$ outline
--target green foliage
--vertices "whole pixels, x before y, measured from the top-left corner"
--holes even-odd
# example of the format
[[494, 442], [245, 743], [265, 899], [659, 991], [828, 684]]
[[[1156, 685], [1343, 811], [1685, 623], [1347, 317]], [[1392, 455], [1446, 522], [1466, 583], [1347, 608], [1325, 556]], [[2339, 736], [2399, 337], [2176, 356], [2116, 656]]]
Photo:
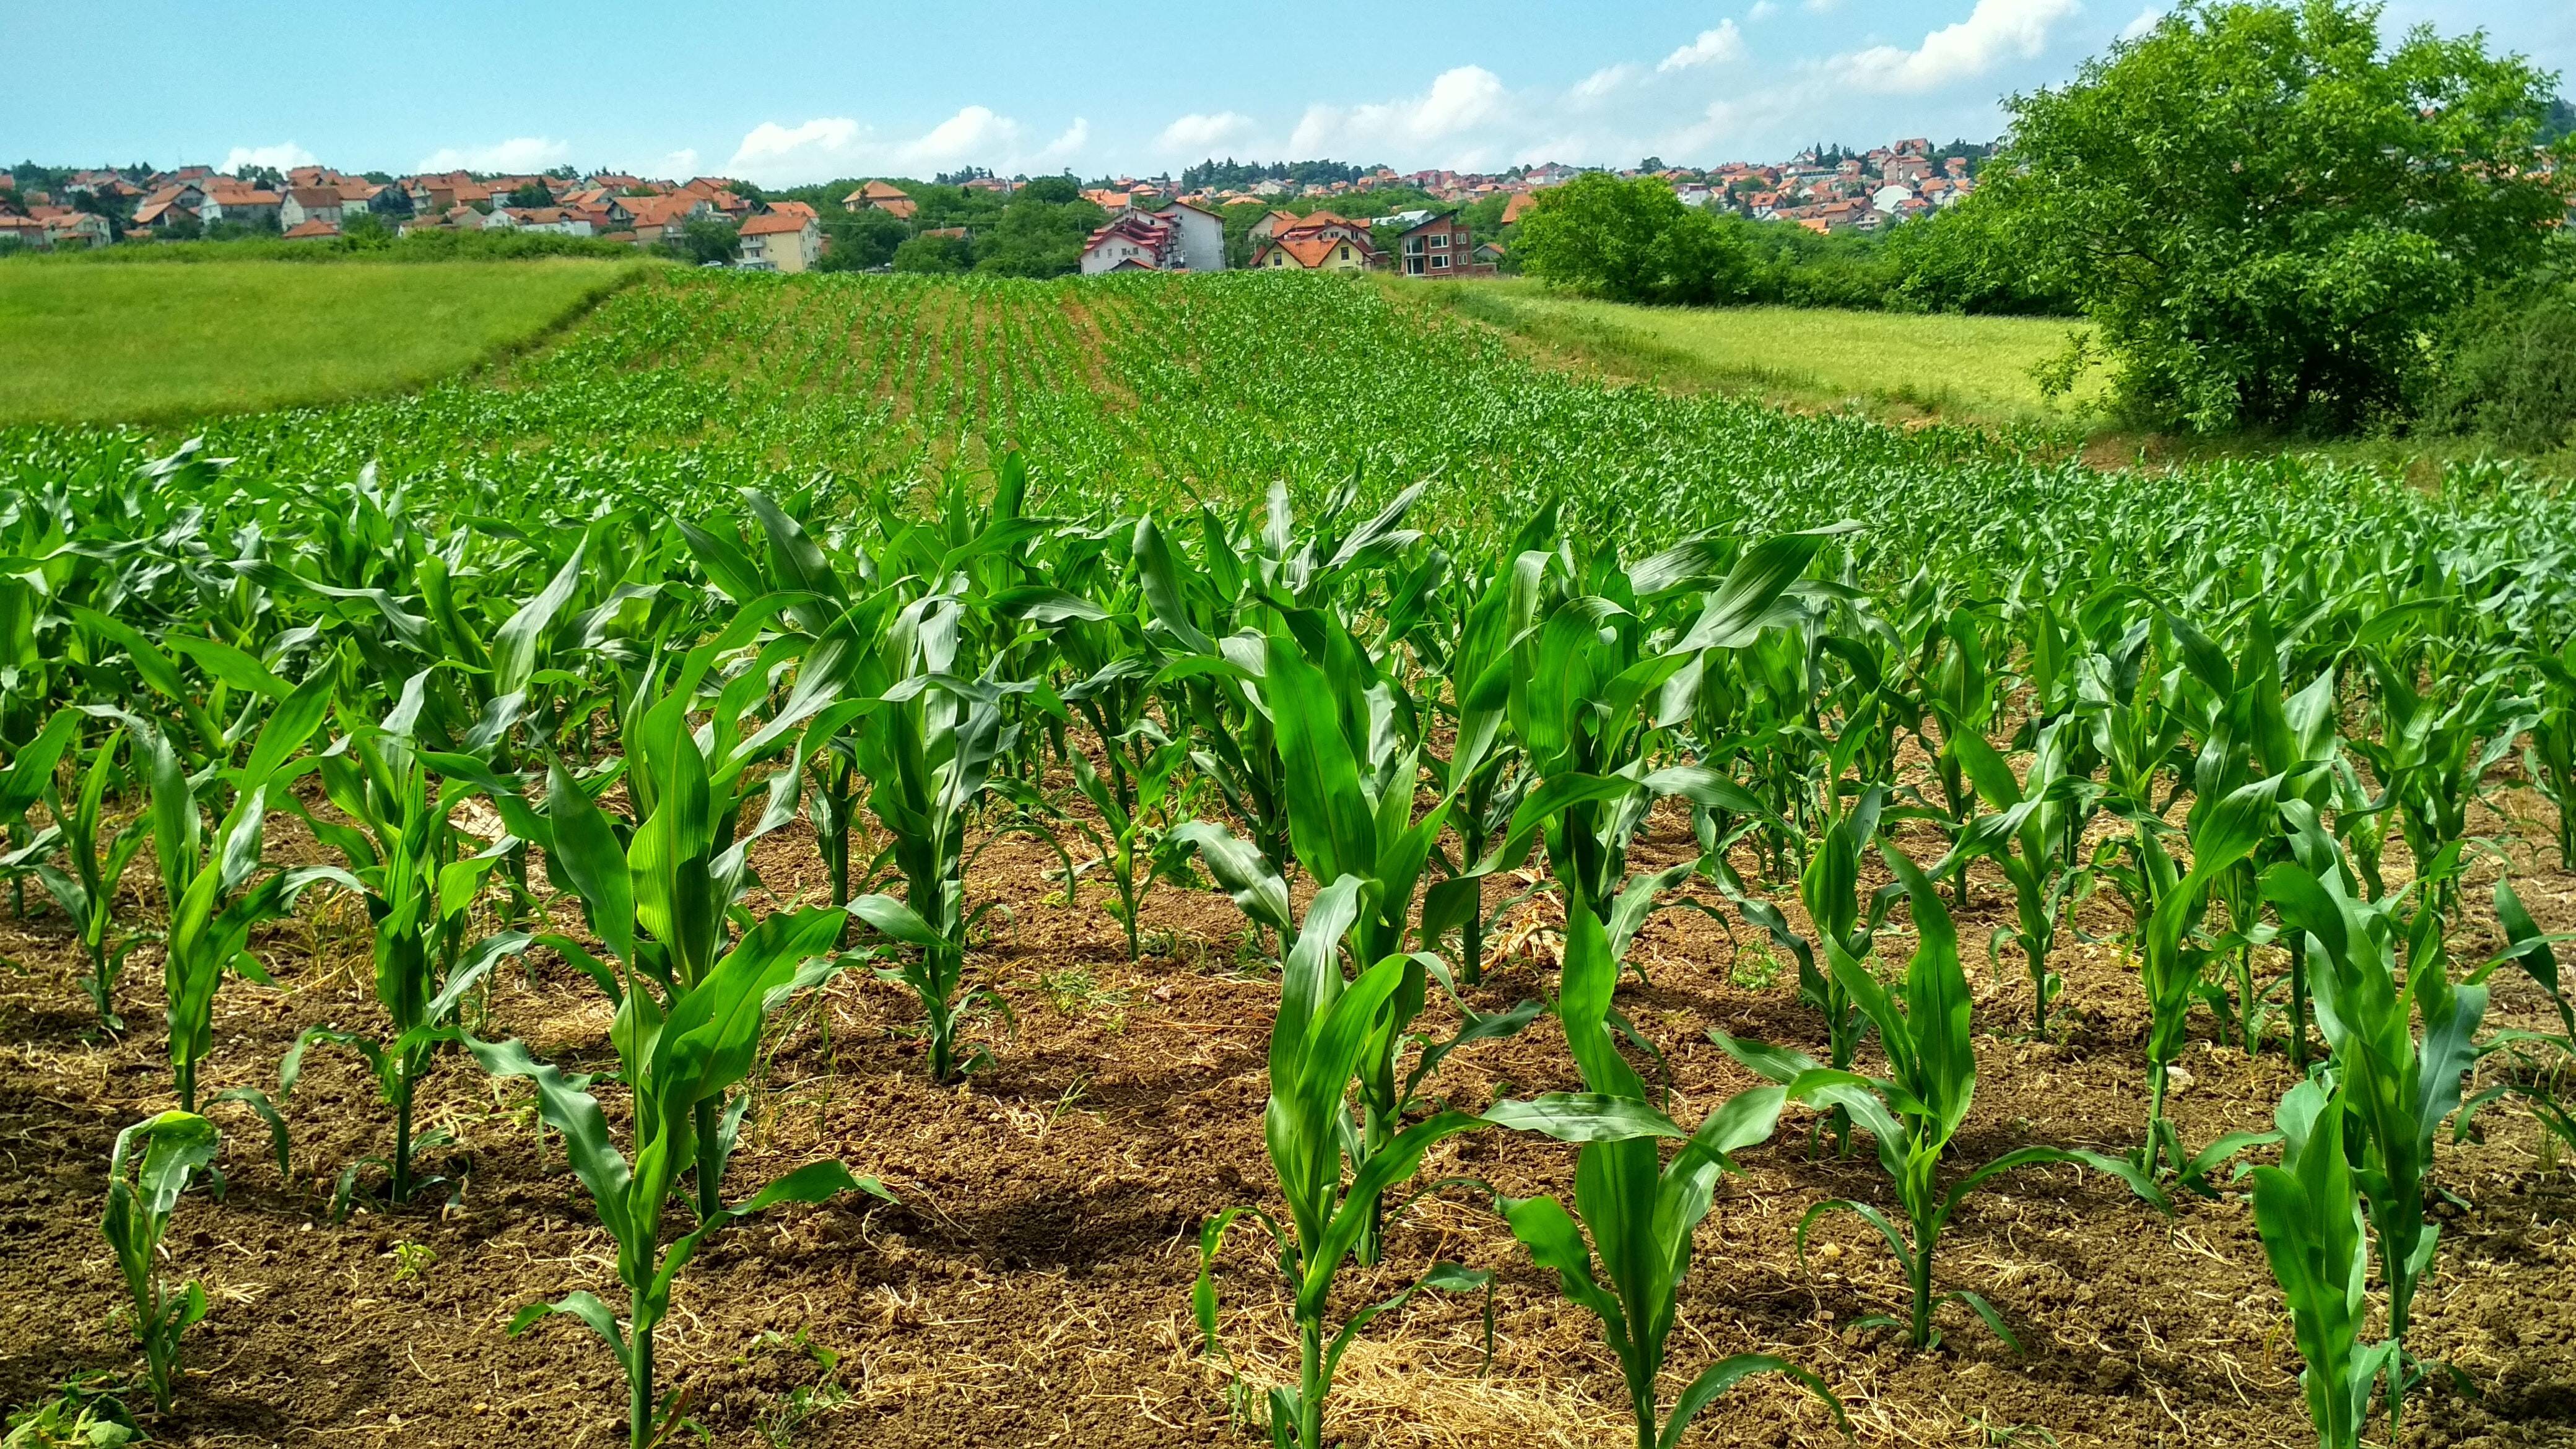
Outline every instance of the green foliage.
[[971, 270], [974, 265], [973, 248], [966, 238], [951, 236], [916, 235], [896, 247], [892, 254], [892, 268], [899, 273], [934, 275], [957, 275]]
[[994, 223], [976, 236], [972, 247], [975, 271], [1008, 276], [1047, 277], [1069, 274], [1079, 269], [1081, 251], [1090, 233], [1107, 219], [1101, 208], [1076, 196], [1061, 202], [1049, 201], [1050, 192], [1034, 192], [1035, 183], [1015, 194]]
[[2428, 432], [2475, 436], [2518, 451], [2545, 452], [2566, 447], [2576, 436], [2576, 370], [2566, 363], [2576, 352], [2576, 246], [2561, 242], [2552, 247], [2554, 265], [2492, 285], [2442, 327], [2438, 378], [2431, 384], [2420, 424]]
[[1700, 305], [1746, 298], [1754, 263], [1741, 237], [1704, 212], [1684, 207], [1667, 183], [1649, 176], [1626, 182], [1606, 173], [1588, 173], [1542, 193], [1519, 226], [1516, 249], [1524, 269], [1548, 282], [1615, 301]]
[[148, 1384], [158, 1408], [167, 1414], [172, 1404], [181, 1337], [206, 1315], [208, 1304], [202, 1285], [192, 1280], [179, 1287], [169, 1286], [160, 1271], [161, 1244], [178, 1201], [195, 1173], [213, 1163], [219, 1145], [213, 1124], [189, 1111], [171, 1111], [128, 1127], [117, 1136], [108, 1171], [108, 1194], [102, 1228], [122, 1271], [130, 1300], [131, 1325], [145, 1352]]
[[2377, 7], [2343, 0], [2243, 4], [2201, 0], [2166, 16], [2150, 33], [2092, 62], [2070, 86], [2016, 97], [2010, 143], [1973, 203], [2021, 255], [2077, 299], [2117, 361], [2121, 401], [2143, 421], [2211, 433], [2248, 423], [2343, 431], [2402, 411], [2426, 367], [2425, 332], [2479, 287], [2526, 266], [2565, 203], [2530, 164], [2547, 94], [2541, 73], [2518, 58], [2489, 56], [2482, 34], [2445, 41], [2424, 28], [2383, 46]]
[[890, 264], [896, 250], [910, 237], [910, 228], [900, 219], [873, 209], [853, 213], [841, 211], [836, 200], [823, 212], [822, 228], [828, 243], [816, 266], [819, 271], [868, 271]]
[[719, 218], [707, 217], [686, 221], [677, 236], [666, 234], [661, 242], [664, 252], [676, 259], [698, 265], [732, 261], [738, 256], [740, 247], [738, 229], [733, 222]]

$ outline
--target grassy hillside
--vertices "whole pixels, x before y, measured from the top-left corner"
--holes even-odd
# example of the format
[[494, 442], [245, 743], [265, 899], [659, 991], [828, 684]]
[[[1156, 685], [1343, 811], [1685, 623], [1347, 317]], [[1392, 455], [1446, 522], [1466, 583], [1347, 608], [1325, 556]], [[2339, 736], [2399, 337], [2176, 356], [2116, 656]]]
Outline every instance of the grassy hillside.
[[0, 422], [169, 422], [211, 413], [330, 402], [418, 385], [533, 339], [637, 274], [642, 262], [568, 260], [540, 262], [314, 266], [264, 262], [73, 267], [0, 265]]
[[2052, 403], [2041, 395], [2030, 369], [2065, 349], [2069, 332], [2085, 325], [2060, 319], [1880, 313], [1765, 307], [1709, 309], [1653, 308], [1579, 299], [1548, 292], [1530, 281], [1505, 281], [1441, 287], [1438, 299], [1461, 313], [1616, 374], [1672, 385], [1754, 393], [1792, 406], [1860, 408], [1885, 417], [1937, 416], [1950, 421], [1981, 423], [2049, 422], [2086, 409], [2103, 387], [2099, 373], [2087, 379], [2070, 402]]

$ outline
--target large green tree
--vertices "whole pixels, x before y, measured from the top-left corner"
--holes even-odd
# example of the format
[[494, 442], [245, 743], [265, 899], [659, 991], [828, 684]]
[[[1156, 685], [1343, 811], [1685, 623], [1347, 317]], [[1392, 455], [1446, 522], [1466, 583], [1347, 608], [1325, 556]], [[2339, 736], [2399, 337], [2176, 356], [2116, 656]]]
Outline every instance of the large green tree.
[[2427, 372], [2431, 331], [2482, 284], [2526, 266], [2565, 203], [2538, 168], [2535, 146], [2555, 80], [2514, 55], [2491, 55], [2481, 33], [2447, 39], [2420, 28], [2383, 47], [2378, 6], [2339, 0], [2226, 4], [2190, 0], [2146, 34], [2093, 61], [2070, 86], [2013, 98], [2012, 138], [1975, 201], [2046, 277], [2039, 290], [2064, 289], [2092, 317], [2118, 371], [2118, 396], [2143, 422], [2215, 432], [2245, 423], [2338, 431], [2401, 412]]
[[1518, 227], [1516, 251], [1522, 269], [1547, 281], [1611, 300], [1663, 304], [1700, 304], [1744, 300], [1753, 270], [1753, 259], [1742, 241], [1705, 211], [1683, 205], [1667, 182], [1649, 176], [1626, 181], [1605, 173], [1587, 173], [1562, 186], [1538, 193], [1530, 212]]

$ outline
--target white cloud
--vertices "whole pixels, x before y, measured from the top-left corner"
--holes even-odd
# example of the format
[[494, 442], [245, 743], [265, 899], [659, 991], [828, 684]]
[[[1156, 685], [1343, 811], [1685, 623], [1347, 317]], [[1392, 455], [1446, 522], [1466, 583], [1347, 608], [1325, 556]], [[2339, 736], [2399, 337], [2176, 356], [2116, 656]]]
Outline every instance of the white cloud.
[[572, 149], [566, 141], [539, 137], [518, 137], [483, 146], [440, 148], [419, 162], [417, 169], [425, 173], [461, 170], [491, 173], [533, 173], [568, 163]]
[[848, 117], [815, 118], [793, 126], [764, 122], [745, 135], [727, 165], [727, 172], [764, 185], [790, 185], [864, 172], [929, 173], [977, 163], [1004, 172], [1055, 168], [1079, 152], [1089, 141], [1089, 123], [1081, 118], [1046, 143], [1032, 146], [1033, 137], [1021, 123], [981, 105], [968, 105], [918, 136], [880, 136], [874, 129]]
[[696, 175], [700, 153], [694, 148], [684, 147], [666, 154], [659, 163], [658, 174], [672, 178], [687, 178]]
[[1636, 64], [1618, 63], [1595, 71], [1568, 91], [1568, 99], [1580, 106], [1592, 105], [1606, 100], [1626, 90], [1643, 73]]
[[1804, 0], [1803, 8], [1812, 13], [1820, 14], [1829, 13], [1839, 8], [1841, 0]]
[[1232, 110], [1212, 114], [1194, 113], [1179, 117], [1165, 128], [1154, 143], [1156, 151], [1163, 154], [1213, 154], [1216, 150], [1244, 140], [1255, 128], [1252, 119]]
[[246, 167], [266, 168], [282, 171], [298, 167], [318, 164], [316, 155], [294, 142], [288, 141], [279, 144], [255, 147], [232, 147], [218, 169], [224, 174], [238, 174]]
[[1842, 58], [1838, 66], [1850, 80], [1866, 89], [1919, 94], [1982, 75], [2010, 59], [2033, 60], [2045, 50], [2053, 26], [2080, 11], [2078, 0], [1979, 0], [1968, 18], [1928, 34], [1917, 48], [1876, 46]]
[[2150, 5], [2140, 13], [2119, 32], [2119, 39], [2123, 41], [2134, 41], [2142, 38], [2151, 32], [2164, 17], [2164, 11], [2158, 6]]
[[1716, 63], [1731, 62], [1742, 59], [1747, 51], [1740, 30], [1732, 19], [1726, 19], [1716, 27], [1701, 32], [1694, 41], [1673, 51], [1657, 66], [1658, 72], [1669, 72]]
[[1298, 156], [1361, 156], [1373, 160], [1392, 155], [1414, 156], [1434, 147], [1446, 152], [1465, 140], [1466, 146], [1450, 164], [1473, 166], [1486, 162], [1495, 129], [1508, 120], [1512, 102], [1501, 80], [1491, 72], [1473, 65], [1454, 68], [1437, 76], [1425, 93], [1399, 100], [1346, 107], [1317, 104], [1309, 107], [1290, 138], [1289, 149]]
[[1756, 0], [1747, 13], [1747, 19], [1756, 23], [1769, 19], [1779, 12], [1779, 5], [1773, 0]]

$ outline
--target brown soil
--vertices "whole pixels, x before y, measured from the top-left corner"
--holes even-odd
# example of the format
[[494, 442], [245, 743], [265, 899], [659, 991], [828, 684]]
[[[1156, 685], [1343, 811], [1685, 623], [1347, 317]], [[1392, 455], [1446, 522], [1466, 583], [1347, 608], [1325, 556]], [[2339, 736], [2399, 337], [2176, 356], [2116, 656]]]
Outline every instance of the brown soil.
[[[1006, 1003], [970, 1028], [996, 1063], [954, 1090], [927, 1083], [905, 992], [850, 971], [783, 1029], [727, 1184], [733, 1193], [826, 1154], [882, 1178], [901, 1200], [784, 1209], [720, 1239], [683, 1273], [661, 1361], [719, 1445], [1248, 1445], [1257, 1431], [1229, 1415], [1223, 1374], [1198, 1358], [1189, 1302], [1200, 1222], [1229, 1204], [1273, 1201], [1259, 1125], [1274, 987], [1223, 896], [1164, 888], [1147, 903], [1148, 960], [1133, 967], [1091, 881], [1078, 908], [1054, 903], [1053, 854], [1015, 839], [983, 855], [972, 884], [1007, 903], [971, 970]], [[421, 1092], [423, 1119], [457, 1135], [429, 1164], [455, 1179], [422, 1205], [328, 1221], [329, 1190], [343, 1164], [389, 1147], [388, 1117], [354, 1056], [317, 1047], [291, 1104], [295, 1174], [282, 1181], [249, 1114], [218, 1106], [230, 1191], [186, 1200], [168, 1241], [172, 1269], [204, 1279], [215, 1309], [189, 1339], [179, 1407], [150, 1430], [177, 1445], [565, 1445], [619, 1442], [625, 1396], [606, 1348], [568, 1317], [507, 1336], [516, 1309], [582, 1287], [615, 1301], [610, 1244], [519, 1084], [495, 1085], [452, 1056]], [[2184, 1201], [2168, 1221], [2104, 1178], [2058, 1169], [2020, 1172], [1971, 1202], [1941, 1246], [1943, 1284], [1983, 1291], [2024, 1341], [2018, 1356], [1954, 1307], [1939, 1351], [1916, 1354], [1853, 1320], [1901, 1308], [1902, 1283], [1882, 1244], [1850, 1217], [1827, 1219], [1803, 1268], [1791, 1250], [1798, 1216], [1824, 1197], [1891, 1202], [1872, 1159], [1815, 1157], [1800, 1117], [1722, 1186], [1685, 1291], [1665, 1399], [1713, 1356], [1763, 1348], [1815, 1369], [1845, 1399], [1860, 1445], [2306, 1445], [2289, 1323], [2242, 1200]], [[93, 1041], [62, 920], [30, 900], [29, 917], [1, 921], [0, 1164], [0, 1404], [25, 1404], [76, 1373], [133, 1367], [116, 1271], [97, 1229], [107, 1152], [118, 1127], [168, 1105], [149, 945], [127, 968], [124, 1040]], [[1328, 1424], [1354, 1446], [1619, 1445], [1633, 1442], [1613, 1365], [1592, 1321], [1531, 1267], [1478, 1190], [1453, 1186], [1419, 1202], [1391, 1233], [1385, 1267], [1344, 1273], [1349, 1308], [1384, 1297], [1440, 1258], [1496, 1270], [1497, 1356], [1483, 1373], [1481, 1303], [1431, 1294], [1373, 1324], [1344, 1361]], [[2441, 1148], [2443, 1239], [2410, 1346], [2460, 1368], [2478, 1396], [2441, 1387], [2411, 1409], [2406, 1443], [2491, 1446], [2576, 1444], [2576, 1181], [2510, 1108], [2488, 1114], [2482, 1140]], [[2001, 883], [1986, 879], [1959, 925], [1980, 997], [1980, 1093], [1958, 1148], [1970, 1163], [2026, 1142], [2127, 1149], [2141, 1130], [2145, 1017], [2132, 972], [2109, 945], [2065, 947], [2067, 1027], [2048, 1042], [2025, 1039], [2029, 987], [2012, 954], [1993, 972], [1980, 945], [2010, 909]], [[1709, 1028], [1822, 1050], [1790, 971], [1763, 985], [1706, 916], [1676, 910], [1648, 924], [1619, 1005], [1669, 1055], [1675, 1115], [1689, 1122], [1753, 1081], [1707, 1042]], [[363, 928], [321, 897], [255, 945], [280, 985], [225, 984], [206, 1089], [273, 1084], [279, 1054], [310, 1023], [372, 1024]], [[608, 1063], [605, 1008], [586, 978], [546, 958], [501, 970], [484, 1030], [595, 1070]], [[1238, 1363], [1258, 1382], [1294, 1373], [1285, 1293], [1248, 1223], [1220, 1260], [1225, 1334]], [[2289, 1067], [2203, 1040], [2174, 1109], [2190, 1142], [2267, 1123]], [[1455, 1055], [1432, 1088], [1458, 1104], [1575, 1085], [1560, 1039], [1547, 1024]], [[1778, 1379], [1749, 1381], [1705, 1415], [1693, 1443], [1801, 1446], [1842, 1442], [1813, 1400]], [[1508, 1193], [1571, 1192], [1572, 1149], [1492, 1132], [1451, 1140], [1422, 1179], [1474, 1177]], [[764, 843], [763, 877], [781, 901], [820, 896], [822, 875], [801, 833]], [[2550, 930], [2576, 923], [2576, 881], [2532, 863], [2522, 894]], [[1470, 996], [1484, 1010], [1548, 992], [1546, 963], [1518, 957]], [[2529, 982], [2500, 973], [2490, 1027], [2549, 1021]], [[1682, 859], [1687, 831], [1661, 819], [1639, 865]], [[2480, 961], [2495, 935], [2474, 906], [2454, 957]], [[152, 915], [146, 865], [128, 918]], [[2113, 929], [2117, 910], [2093, 903], [2085, 924]], [[838, 1356], [829, 1374], [795, 1337]]]

